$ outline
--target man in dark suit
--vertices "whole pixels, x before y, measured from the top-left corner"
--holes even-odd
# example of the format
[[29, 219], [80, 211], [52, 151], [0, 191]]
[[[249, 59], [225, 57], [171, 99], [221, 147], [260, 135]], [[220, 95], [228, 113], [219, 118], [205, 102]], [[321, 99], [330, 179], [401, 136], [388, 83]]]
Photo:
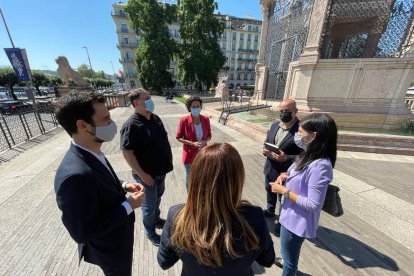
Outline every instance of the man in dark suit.
[[[62, 213], [62, 221], [72, 238], [78, 243], [79, 263], [83, 256], [85, 261], [100, 266], [106, 275], [131, 275], [134, 237], [134, 226], [135, 216], [133, 210], [141, 206], [144, 196], [144, 189], [141, 184], [121, 182], [102, 152], [100, 151], [102, 143], [111, 141], [116, 134], [117, 130], [115, 123], [110, 119], [110, 114], [105, 105], [105, 98], [101, 95], [91, 92], [79, 92], [66, 95], [59, 101], [56, 116], [59, 123], [73, 139], [70, 147], [57, 171], [55, 178], [55, 188], [57, 204]], [[131, 192], [130, 196], [126, 199], [126, 192]]]
[[[267, 204], [266, 208], [263, 212], [266, 217], [275, 217], [276, 203], [278, 198], [278, 194], [272, 192], [269, 183], [275, 181], [281, 173], [286, 172], [294, 160], [295, 156], [299, 154], [302, 150], [294, 143], [294, 134], [298, 131], [299, 121], [296, 117], [298, 111], [295, 100], [287, 99], [282, 102], [278, 107], [280, 114], [280, 121], [278, 120], [273, 124], [268, 132], [267, 137], [265, 142], [276, 145], [280, 150], [279, 154], [276, 153], [263, 148], [263, 155], [267, 157], [264, 168], [265, 182], [265, 187], [267, 195]], [[277, 223], [275, 233], [278, 237], [280, 230], [280, 223]]]

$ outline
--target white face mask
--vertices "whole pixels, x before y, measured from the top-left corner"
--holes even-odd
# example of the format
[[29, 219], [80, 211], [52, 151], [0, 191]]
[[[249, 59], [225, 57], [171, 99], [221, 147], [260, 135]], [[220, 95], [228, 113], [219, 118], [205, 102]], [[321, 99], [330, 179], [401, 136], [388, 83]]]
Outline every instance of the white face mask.
[[111, 122], [109, 125], [100, 127], [95, 127], [95, 136], [99, 139], [105, 142], [110, 142], [115, 136], [117, 132], [117, 126], [115, 122]]

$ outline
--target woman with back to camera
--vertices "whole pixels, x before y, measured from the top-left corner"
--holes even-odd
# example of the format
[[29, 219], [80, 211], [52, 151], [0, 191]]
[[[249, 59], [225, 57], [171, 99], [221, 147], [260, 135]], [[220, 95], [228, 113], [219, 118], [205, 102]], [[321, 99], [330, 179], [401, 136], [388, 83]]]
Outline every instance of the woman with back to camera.
[[200, 149], [207, 145], [207, 142], [211, 140], [211, 131], [209, 118], [200, 114], [202, 109], [202, 98], [195, 96], [193, 96], [187, 99], [186, 104], [187, 110], [191, 113], [183, 117], [180, 120], [176, 136], [176, 139], [183, 144], [182, 160], [184, 164], [185, 170], [185, 185], [187, 190], [188, 184], [188, 177], [192, 162]]
[[274, 263], [275, 255], [273, 245], [262, 210], [241, 199], [242, 191], [245, 178], [243, 163], [239, 154], [234, 147], [226, 143], [209, 145], [202, 149], [193, 162], [189, 178], [187, 203], [171, 207], [167, 216], [167, 221], [164, 227], [158, 254], [158, 261], [162, 269], [168, 269], [181, 259], [183, 263], [181, 275], [216, 275], [221, 276], [236, 275], [241, 276], [254, 274], [251, 268], [252, 263], [256, 261], [263, 266], [269, 267]]
[[273, 192], [283, 195], [282, 211], [279, 220], [281, 224], [280, 245], [282, 258], [277, 258], [275, 264], [283, 269], [283, 275], [295, 275], [297, 270], [301, 246], [305, 238], [315, 238], [318, 226], [321, 209], [322, 209], [328, 186], [333, 178], [333, 167], [335, 166], [337, 151], [337, 128], [333, 119], [327, 114], [316, 113], [308, 116], [301, 120], [298, 132], [295, 135], [295, 143], [304, 150], [288, 170], [288, 172], [279, 176], [276, 182], [271, 183]]

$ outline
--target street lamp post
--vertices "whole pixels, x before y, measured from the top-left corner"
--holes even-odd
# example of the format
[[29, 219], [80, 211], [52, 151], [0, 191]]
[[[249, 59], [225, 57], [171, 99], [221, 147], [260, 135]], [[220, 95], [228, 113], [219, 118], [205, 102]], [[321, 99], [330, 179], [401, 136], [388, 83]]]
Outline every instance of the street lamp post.
[[93, 83], [93, 85], [96, 89], [95, 84], [95, 76], [94, 72], [92, 68], [91, 62], [88, 50], [88, 48], [84, 46], [83, 48], [86, 50], [87, 54], [90, 67], [90, 68], [92, 75]]
[[[116, 84], [116, 78], [114, 69], [113, 64], [113, 63], [114, 62], [110, 61], [112, 67], [113, 73], [114, 84]], [[116, 85], [115, 86], [116, 88]]]

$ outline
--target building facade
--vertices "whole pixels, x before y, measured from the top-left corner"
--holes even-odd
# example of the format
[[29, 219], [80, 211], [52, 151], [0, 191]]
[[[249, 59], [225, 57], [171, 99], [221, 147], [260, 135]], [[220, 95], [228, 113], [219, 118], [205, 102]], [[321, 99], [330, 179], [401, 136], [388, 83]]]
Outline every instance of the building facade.
[[[230, 88], [234, 88], [244, 85], [254, 85], [255, 81], [255, 68], [258, 58], [260, 46], [260, 35], [262, 22], [259, 20], [217, 14], [216, 17], [225, 22], [225, 30], [219, 39], [219, 43], [223, 53], [227, 59], [226, 63], [220, 74], [227, 74]], [[126, 3], [113, 3], [112, 17], [114, 21], [118, 38], [117, 47], [120, 52], [120, 57], [119, 61], [122, 65], [125, 79], [126, 86], [130, 88], [141, 87], [140, 83], [137, 77], [135, 62], [135, 52], [140, 42], [140, 38], [132, 28], [128, 15], [125, 11]], [[179, 43], [179, 37], [180, 27], [178, 23], [168, 25], [170, 35]], [[170, 66], [170, 70], [178, 86], [180, 86], [178, 80], [178, 62], [173, 60]]]

